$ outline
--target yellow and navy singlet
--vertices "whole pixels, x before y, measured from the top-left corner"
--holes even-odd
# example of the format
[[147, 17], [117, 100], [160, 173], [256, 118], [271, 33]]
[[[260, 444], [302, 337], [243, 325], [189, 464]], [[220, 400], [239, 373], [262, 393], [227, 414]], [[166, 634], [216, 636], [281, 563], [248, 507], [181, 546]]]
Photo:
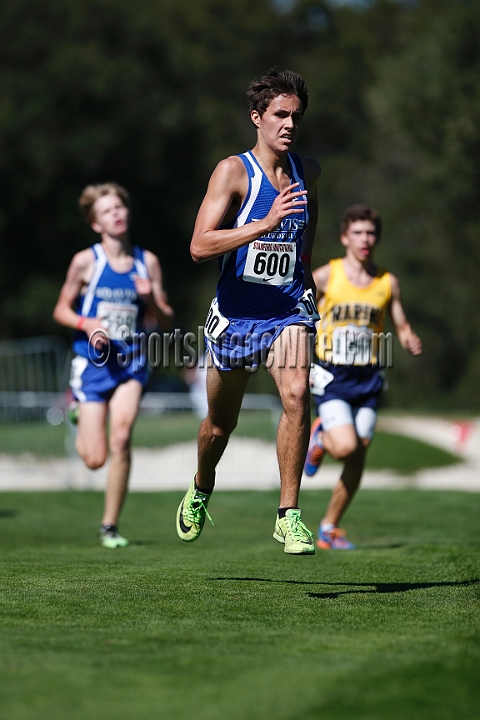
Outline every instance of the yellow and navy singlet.
[[384, 333], [385, 314], [391, 300], [391, 287], [390, 274], [386, 269], [378, 267], [376, 274], [368, 286], [360, 287], [352, 284], [346, 275], [342, 257], [330, 261], [330, 275], [324, 295], [320, 302], [319, 309], [321, 319], [316, 338], [315, 352], [318, 359], [324, 362], [342, 366], [357, 366], [376, 365], [378, 361], [378, 350], [379, 334]]

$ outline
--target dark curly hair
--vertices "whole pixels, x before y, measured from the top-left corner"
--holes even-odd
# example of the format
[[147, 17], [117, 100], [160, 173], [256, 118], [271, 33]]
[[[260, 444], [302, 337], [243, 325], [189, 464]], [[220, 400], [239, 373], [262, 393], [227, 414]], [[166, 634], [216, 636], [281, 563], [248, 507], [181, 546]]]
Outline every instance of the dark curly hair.
[[252, 81], [247, 92], [247, 97], [249, 105], [249, 112], [256, 110], [261, 117], [273, 99], [280, 95], [293, 95], [298, 97], [302, 104], [302, 115], [308, 107], [308, 93], [306, 84], [302, 77], [298, 74], [289, 70], [285, 70], [281, 71], [274, 67], [265, 75], [259, 80]]

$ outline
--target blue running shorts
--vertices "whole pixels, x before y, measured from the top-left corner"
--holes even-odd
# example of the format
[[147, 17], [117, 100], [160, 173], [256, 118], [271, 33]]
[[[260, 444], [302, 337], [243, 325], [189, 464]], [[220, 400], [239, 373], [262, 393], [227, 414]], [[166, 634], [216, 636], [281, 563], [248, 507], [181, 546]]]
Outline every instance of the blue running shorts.
[[78, 355], [73, 358], [71, 366], [70, 386], [75, 399], [81, 402], [108, 402], [116, 388], [131, 379], [135, 379], [145, 388], [149, 378], [150, 372], [146, 363], [141, 367], [136, 363], [130, 363], [127, 367], [121, 368], [114, 353], [103, 366], [97, 366], [88, 358]]
[[244, 368], [255, 371], [261, 363], [265, 363], [272, 345], [286, 327], [290, 325], [306, 325], [314, 335], [315, 327], [311, 320], [300, 318], [298, 314], [290, 314], [281, 318], [274, 318], [266, 320], [248, 319], [230, 319], [228, 326], [215, 341], [205, 333], [205, 343], [211, 354], [214, 365], [220, 370], [225, 371]]

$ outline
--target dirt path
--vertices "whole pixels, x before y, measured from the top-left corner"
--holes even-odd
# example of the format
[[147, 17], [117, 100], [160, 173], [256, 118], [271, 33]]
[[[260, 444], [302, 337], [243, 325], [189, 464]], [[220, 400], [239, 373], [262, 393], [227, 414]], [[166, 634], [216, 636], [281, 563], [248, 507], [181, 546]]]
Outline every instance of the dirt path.
[[[366, 471], [363, 488], [390, 488], [453, 489], [480, 493], [480, 420], [458, 423], [437, 418], [406, 416], [382, 416], [378, 429], [414, 437], [459, 455], [463, 460], [456, 465], [432, 470], [423, 470], [414, 475], [404, 476], [388, 471]], [[93, 472], [86, 470], [78, 458], [46, 460], [27, 455], [16, 458], [0, 455], [0, 491], [13, 490], [102, 490], [105, 486], [107, 468]], [[217, 488], [226, 490], [249, 489], [278, 489], [279, 481], [275, 449], [273, 445], [259, 440], [232, 437], [226, 452], [219, 465], [217, 475]], [[130, 489], [138, 491], [184, 490], [189, 484], [196, 465], [196, 443], [188, 442], [159, 450], [135, 449]], [[322, 489], [332, 487], [338, 478], [339, 466], [326, 465], [314, 478], [303, 477], [302, 489]]]

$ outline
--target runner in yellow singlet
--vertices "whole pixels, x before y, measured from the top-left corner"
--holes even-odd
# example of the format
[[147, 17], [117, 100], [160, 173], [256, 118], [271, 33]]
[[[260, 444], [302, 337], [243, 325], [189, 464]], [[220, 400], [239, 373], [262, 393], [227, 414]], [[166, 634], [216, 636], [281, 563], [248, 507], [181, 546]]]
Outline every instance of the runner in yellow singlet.
[[361, 481], [367, 449], [374, 434], [379, 399], [383, 385], [383, 369], [388, 362], [388, 338], [384, 332], [385, 317], [388, 310], [401, 345], [413, 355], [422, 353], [422, 342], [409, 325], [402, 304], [398, 279], [385, 269], [374, 264], [373, 255], [381, 235], [381, 220], [376, 211], [366, 205], [354, 205], [345, 212], [341, 227], [341, 243], [346, 249], [345, 257], [333, 260], [315, 270], [313, 275], [317, 288], [317, 301], [321, 318], [315, 343], [315, 362], [311, 374], [312, 391], [317, 407], [318, 417], [313, 423], [304, 471], [309, 477], [316, 473], [326, 450], [335, 459], [344, 461], [344, 467], [318, 531], [317, 546], [322, 549], [354, 549], [338, 525]]

